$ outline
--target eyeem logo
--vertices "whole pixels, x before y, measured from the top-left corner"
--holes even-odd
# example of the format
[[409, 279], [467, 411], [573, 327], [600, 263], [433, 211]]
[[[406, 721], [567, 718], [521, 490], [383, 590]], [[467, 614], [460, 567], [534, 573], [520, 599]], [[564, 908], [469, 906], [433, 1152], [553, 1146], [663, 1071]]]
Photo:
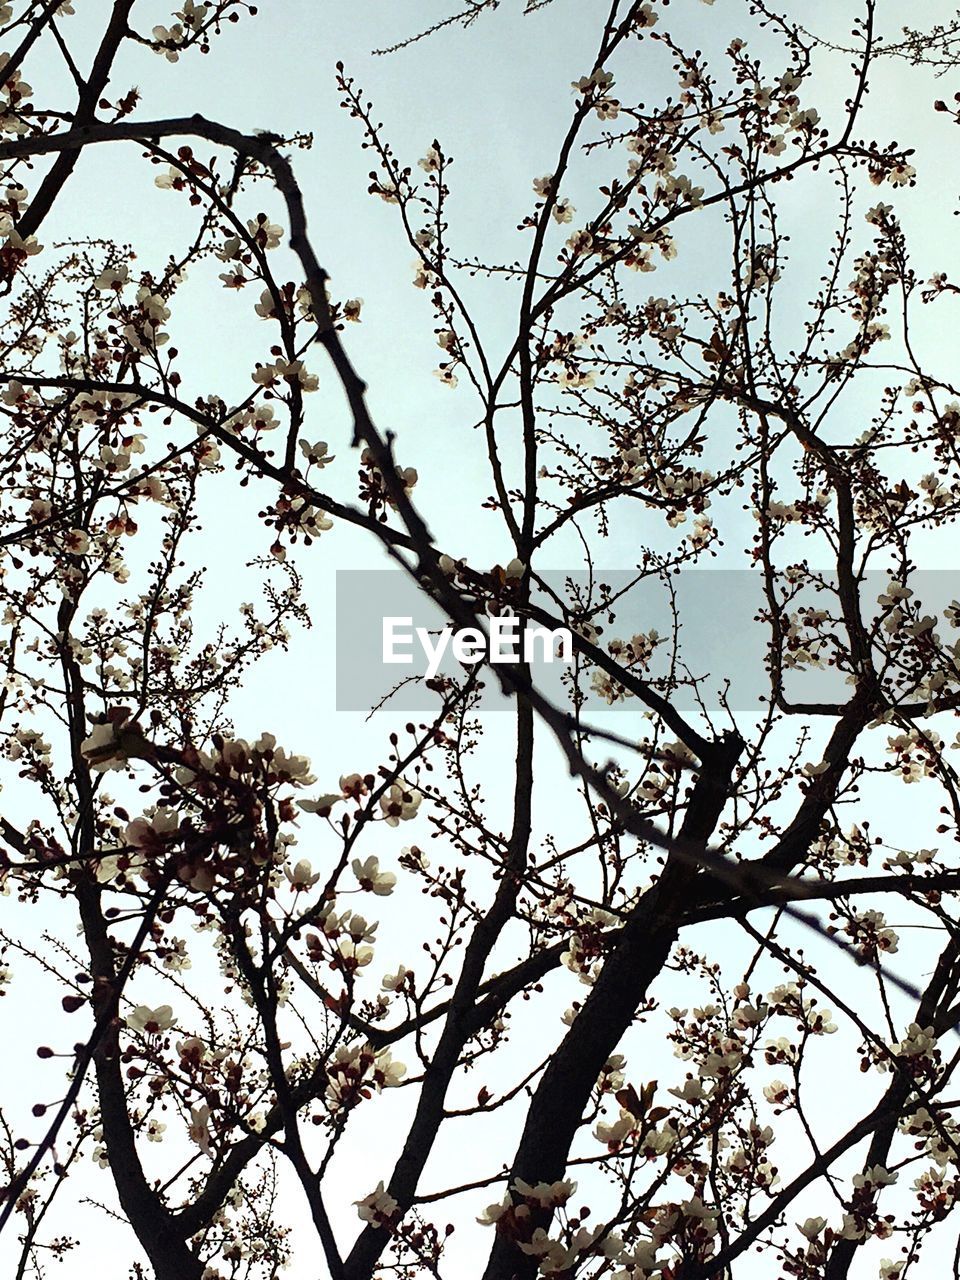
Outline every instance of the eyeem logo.
[[[427, 662], [426, 677], [431, 680], [437, 673], [448, 647], [456, 660], [465, 665], [474, 665], [488, 656], [492, 664], [521, 662], [519, 629], [520, 619], [516, 616], [492, 616], [489, 621], [489, 639], [477, 628], [455, 629], [448, 625], [435, 632], [421, 626], [414, 628], [412, 616], [387, 616], [382, 621], [382, 661], [386, 664], [412, 664], [414, 660], [413, 646], [416, 639]], [[571, 663], [573, 655], [572, 637], [569, 629], [528, 626], [522, 633], [522, 661], [530, 663], [538, 661]]]

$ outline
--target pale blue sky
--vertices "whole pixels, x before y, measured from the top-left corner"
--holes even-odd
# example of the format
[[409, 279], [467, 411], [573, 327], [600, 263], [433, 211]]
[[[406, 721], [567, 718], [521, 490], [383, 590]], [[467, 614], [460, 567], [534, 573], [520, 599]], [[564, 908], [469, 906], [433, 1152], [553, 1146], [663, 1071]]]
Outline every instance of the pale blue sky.
[[[463, 253], [512, 259], [524, 250], [514, 226], [532, 204], [531, 179], [549, 170], [572, 103], [570, 81], [589, 71], [593, 27], [604, 7], [589, 0], [557, 0], [541, 13], [522, 19], [519, 0], [510, 0], [467, 33], [454, 28], [389, 57], [370, 57], [372, 47], [391, 44], [449, 11], [436, 0], [265, 0], [261, 16], [228, 29], [208, 58], [191, 55], [172, 67], [145, 49], [128, 54], [111, 84], [117, 95], [136, 82], [143, 89], [142, 113], [151, 118], [198, 112], [243, 129], [315, 132], [313, 151], [294, 153], [315, 246], [338, 296], [364, 298], [363, 323], [346, 332], [348, 349], [370, 386], [369, 402], [379, 426], [397, 431], [397, 460], [420, 470], [416, 495], [444, 549], [482, 566], [513, 554], [496, 517], [474, 512], [489, 489], [479, 435], [468, 432], [477, 406], [465, 381], [451, 394], [430, 375], [439, 358], [427, 298], [411, 286], [411, 259], [392, 208], [365, 193], [370, 162], [357, 125], [338, 108], [333, 65], [340, 58], [374, 101], [377, 120], [406, 163], [415, 164], [435, 135], [455, 158], [450, 218]], [[236, 700], [237, 731], [251, 738], [268, 728], [289, 748], [310, 754], [323, 788], [379, 755], [390, 725], [333, 712], [332, 574], [338, 567], [381, 567], [384, 557], [367, 537], [338, 526], [300, 559], [314, 606], [315, 630], [295, 638], [290, 655], [271, 654]], [[930, 107], [949, 85], [899, 62], [877, 64], [863, 133], [916, 145], [917, 189], [865, 194], [895, 204], [915, 248], [919, 276], [955, 267], [957, 128]], [[43, 227], [42, 241], [103, 234], [134, 241], [143, 264], [160, 266], [170, 246], [193, 225], [185, 201], [153, 187], [154, 170], [138, 161], [136, 145], [90, 150], [78, 168], [63, 202]], [[216, 270], [181, 292], [170, 325], [191, 393], [216, 391], [229, 401], [248, 393], [250, 368], [269, 340], [252, 315], [253, 290], [235, 297], [211, 286]], [[198, 622], [227, 617], [258, 585], [238, 565], [266, 547], [254, 492], [240, 501], [231, 476], [225, 476], [207, 518], [208, 589], [197, 605]], [[813, 293], [831, 231], [832, 181], [827, 173], [798, 180], [784, 204], [793, 227], [792, 264], [798, 299]], [[704, 214], [705, 234], [692, 219], [678, 234], [679, 258], [644, 280], [653, 294], [720, 287], [728, 266], [722, 230]], [[347, 1148], [338, 1173], [347, 1194], [334, 1211], [336, 1225], [349, 1240], [359, 1224], [349, 1203], [388, 1173], [396, 1129], [388, 1124]], [[318, 352], [311, 363], [324, 385], [310, 403], [306, 436], [328, 440], [342, 470], [324, 473], [348, 495], [355, 470], [343, 400]], [[669, 15], [704, 49], [718, 49], [751, 24], [734, 0], [674, 0]], [[505, 1110], [484, 1124], [488, 1150], [465, 1152], [454, 1129], [424, 1182], [437, 1185], [451, 1159], [471, 1156], [483, 1171], [510, 1156], [515, 1119]], [[509, 289], [477, 280], [466, 286], [494, 354], [508, 346], [515, 299]], [[919, 318], [918, 336], [931, 364], [947, 373], [956, 348], [949, 299]], [[850, 85], [849, 56], [818, 55], [818, 92], [806, 91], [827, 121], [836, 118]], [[675, 89], [646, 44], [631, 51], [622, 80], [641, 78], [648, 107]], [[842, 38], [857, 4], [817, 2], [791, 6], [811, 28]], [[61, 1268], [66, 1280], [111, 1265], [107, 1235], [91, 1241], [86, 1208], [74, 1228], [87, 1237], [81, 1257]], [[499, 763], [507, 718], [491, 717], [491, 749], [481, 766], [503, 821], [507, 780]], [[624, 520], [604, 548], [605, 568], [629, 568], [639, 531]], [[575, 808], [559, 786], [538, 800], [539, 817], [561, 825]], [[384, 908], [382, 973], [390, 967], [390, 947], [400, 960], [405, 920], [392, 930]], [[10, 994], [8, 1006], [29, 1023], [37, 991], [25, 983]], [[400, 1090], [377, 1106], [375, 1125], [391, 1112], [400, 1124], [410, 1097]], [[489, 1239], [465, 1226], [453, 1245], [468, 1275], [468, 1249]], [[139, 4], [141, 30], [170, 19], [166, 5]], [[317, 1277], [316, 1256], [299, 1256], [291, 1280]], [[897, 28], [907, 9], [883, 0], [880, 23]], [[951, 16], [949, 4], [922, 5], [924, 22]], [[86, 1163], [80, 1192], [106, 1196], [106, 1182], [93, 1190]], [[96, 33], [80, 2], [74, 24]], [[723, 563], [741, 567], [735, 536]], [[732, 929], [715, 934], [733, 955]], [[26, 1025], [26, 1041], [42, 1039], [39, 1026]], [[929, 567], [950, 567], [932, 547]], [[548, 562], [563, 568], [566, 546]], [[543, 768], [556, 768], [551, 751], [544, 750]], [[572, 998], [568, 981], [558, 1006]], [[30, 68], [39, 99], [42, 81]], [[416, 837], [411, 827], [396, 846]]]

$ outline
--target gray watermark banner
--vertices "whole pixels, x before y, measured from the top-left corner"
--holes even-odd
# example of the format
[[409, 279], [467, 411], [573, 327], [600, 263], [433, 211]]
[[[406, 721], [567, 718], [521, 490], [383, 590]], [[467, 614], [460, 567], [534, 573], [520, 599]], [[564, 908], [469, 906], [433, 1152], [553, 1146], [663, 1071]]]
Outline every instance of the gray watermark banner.
[[[455, 629], [436, 603], [402, 569], [336, 571], [336, 706], [339, 711], [368, 712], [378, 706], [413, 715], [437, 710], [434, 676], [463, 681], [484, 656], [493, 663], [477, 672], [484, 686], [478, 710], [506, 709], [510, 701], [499, 694], [496, 666], [526, 658], [534, 685], [555, 703], [568, 705], [575, 687], [588, 714], [610, 710], [642, 712], [645, 705], [576, 649], [577, 635], [583, 636], [683, 711], [727, 706], [736, 711], [758, 711], [770, 700], [775, 669], [783, 697], [790, 703], [842, 704], [850, 697], [848, 642], [842, 602], [830, 571], [812, 571], [801, 580], [780, 579], [774, 584], [773, 609], [759, 571], [689, 569], [664, 577], [639, 577], [637, 570], [546, 572], [531, 591], [531, 606], [554, 620], [548, 627], [541, 621], [478, 613], [482, 633]], [[858, 586], [860, 616], [897, 697], [923, 696], [924, 653], [936, 653], [935, 636], [952, 646], [960, 637], [960, 571], [926, 570], [911, 573], [905, 587], [885, 572], [865, 573]]]

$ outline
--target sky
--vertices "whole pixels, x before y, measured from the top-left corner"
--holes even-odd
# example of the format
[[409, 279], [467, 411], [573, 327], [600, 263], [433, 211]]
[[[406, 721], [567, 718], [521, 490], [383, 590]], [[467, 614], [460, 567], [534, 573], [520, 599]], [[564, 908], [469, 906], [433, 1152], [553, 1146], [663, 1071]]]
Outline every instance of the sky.
[[[345, 335], [349, 352], [368, 387], [373, 420], [396, 433], [398, 461], [419, 470], [416, 498], [443, 549], [479, 565], [506, 563], [513, 553], [496, 518], [473, 513], [489, 487], [468, 386], [452, 392], [431, 375], [439, 357], [428, 299], [411, 285], [412, 265], [392, 208], [366, 193], [370, 164], [358, 126], [338, 104], [334, 67], [339, 59], [372, 99], [385, 135], [412, 166], [436, 137], [453, 159], [450, 221], [463, 254], [506, 260], [518, 253], [516, 224], [532, 204], [531, 179], [549, 170], [573, 100], [570, 82], [591, 69], [584, 60], [601, 7], [592, 0], [558, 0], [526, 18], [511, 0], [464, 32], [455, 26], [387, 56], [375, 55], [451, 12], [440, 0], [358, 0], [348, 5], [312, 0], [264, 0], [261, 14], [226, 31], [208, 58], [190, 55], [172, 67], [146, 48], [128, 52], [111, 85], [116, 95], [136, 83], [144, 94], [140, 112], [151, 119], [199, 113], [242, 129], [313, 133], [311, 150], [293, 152], [315, 247], [337, 296], [363, 298], [362, 322]], [[393, 721], [337, 708], [336, 570], [384, 570], [384, 556], [368, 537], [338, 526], [301, 560], [316, 625], [293, 639], [289, 652], [269, 654], [233, 702], [237, 732], [251, 739], [267, 728], [292, 750], [308, 753], [324, 786], [380, 754]], [[956, 128], [931, 105], [954, 87], [900, 61], [879, 62], [867, 106], [870, 136], [907, 141], [917, 149], [918, 186], [882, 197], [895, 205], [915, 249], [919, 276], [956, 268]], [[40, 238], [48, 241], [101, 235], [134, 242], [141, 260], [159, 263], [192, 223], [184, 202], [154, 188], [153, 175], [132, 146], [88, 150]], [[202, 272], [179, 295], [172, 323], [188, 390], [245, 394], [253, 361], [262, 354], [263, 337], [249, 318], [254, 297], [226, 295]], [[259, 589], [259, 571], [243, 565], [265, 547], [256, 493], [242, 495], [226, 475], [208, 504], [204, 547], [208, 581], [196, 605], [198, 627], [230, 616]], [[790, 266], [799, 296], [813, 291], [831, 226], [832, 179], [822, 173], [785, 202], [793, 234]], [[387, 1172], [408, 1099], [400, 1089], [377, 1109], [376, 1128], [347, 1150], [338, 1171], [343, 1186], [362, 1196]], [[726, 268], [721, 228], [678, 235], [679, 258], [650, 279], [653, 293], [718, 285]], [[671, 17], [689, 38], [717, 51], [750, 22], [735, 0], [673, 0]], [[321, 390], [311, 402], [305, 435], [327, 439], [348, 483], [353, 473], [346, 406], [318, 353]], [[57, 1272], [70, 1280], [108, 1265], [123, 1231], [88, 1206], [67, 1214], [85, 1248]], [[508, 348], [516, 299], [507, 286], [480, 277], [465, 284], [491, 351]], [[12, 987], [4, 1012], [21, 1039], [43, 1039], [42, 975]], [[817, 54], [818, 106], [827, 121], [841, 109], [852, 79], [847, 54]], [[489, 714], [489, 742], [477, 765], [503, 823], [507, 820], [502, 744], [510, 718]], [[932, 307], [916, 330], [929, 363], [947, 373], [957, 345], [943, 314]], [[812, 30], [842, 43], [854, 5], [818, 1], [790, 6]], [[485, 1149], [469, 1151], [470, 1163], [484, 1169], [511, 1155], [517, 1115], [504, 1109], [485, 1128]], [[603, 546], [604, 570], [630, 569], [639, 530], [623, 521]], [[573, 821], [576, 799], [557, 788], [536, 796], [536, 817], [545, 829]], [[650, 105], [674, 90], [664, 61], [650, 59], [648, 46], [627, 56], [639, 60]], [[457, 1128], [450, 1129], [424, 1182], [439, 1182], [465, 1153]], [[96, 3], [80, 0], [74, 23], [86, 58], [98, 33]], [[489, 1239], [466, 1229], [451, 1248], [455, 1277], [469, 1274], [470, 1250]], [[733, 972], [744, 948], [733, 929], [718, 925], [712, 936]], [[384, 914], [382, 968], [402, 955], [403, 931]], [[857, 1093], [837, 1083], [812, 1105], [841, 1115]], [[140, 28], [170, 20], [168, 6], [140, 0]], [[641, 712], [631, 708], [608, 721], [620, 733], [642, 732]], [[334, 1225], [349, 1240], [358, 1225], [346, 1194]], [[316, 1258], [298, 1254], [290, 1271], [292, 1280], [318, 1276]], [[29, 1089], [33, 1067], [11, 1064], [7, 1088]], [[896, 31], [905, 8], [880, 0], [881, 25]], [[953, 569], [954, 558], [932, 543], [924, 569]], [[915, 820], [907, 809], [883, 817], [908, 840]], [[555, 570], [579, 568], [569, 543], [552, 553]], [[923, 6], [923, 22], [949, 19], [952, 9], [938, 1]], [[742, 569], [735, 535], [717, 567]], [[547, 743], [539, 762], [545, 777], [560, 767]], [[558, 980], [553, 1019], [571, 996]], [[546, 1022], [530, 1027], [529, 1036], [553, 1035]], [[7, 903], [3, 927], [21, 927]], [[61, 73], [52, 61], [46, 71], [51, 87]], [[88, 1234], [92, 1212], [105, 1230]], [[849, 963], [822, 951], [825, 965]], [[929, 1262], [919, 1279], [939, 1273]]]

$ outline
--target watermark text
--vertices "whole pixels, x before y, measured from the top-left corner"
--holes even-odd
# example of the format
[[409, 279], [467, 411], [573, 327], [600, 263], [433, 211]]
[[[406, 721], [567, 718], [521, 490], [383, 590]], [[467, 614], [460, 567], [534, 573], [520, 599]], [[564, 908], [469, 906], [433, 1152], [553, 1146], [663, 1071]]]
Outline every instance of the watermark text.
[[382, 619], [382, 661], [386, 664], [413, 664], [416, 644], [427, 662], [426, 678], [431, 679], [436, 675], [448, 649], [458, 663], [471, 666], [486, 658], [493, 664], [543, 661], [571, 663], [573, 655], [572, 637], [569, 629], [528, 626], [523, 631], [521, 645], [520, 620], [517, 616], [494, 616], [489, 619], [489, 637], [479, 629], [471, 627], [455, 629], [449, 625], [437, 630], [413, 626], [412, 616], [389, 616]]

